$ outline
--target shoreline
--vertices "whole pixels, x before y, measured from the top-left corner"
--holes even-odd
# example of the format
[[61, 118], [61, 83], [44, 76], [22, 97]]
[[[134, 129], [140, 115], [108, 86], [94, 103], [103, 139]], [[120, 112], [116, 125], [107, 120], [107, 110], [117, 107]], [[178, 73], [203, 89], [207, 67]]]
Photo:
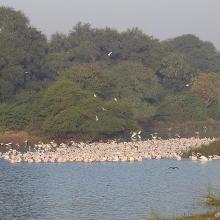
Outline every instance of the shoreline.
[[12, 163], [18, 163], [22, 162], [33, 163], [53, 163], [76, 162], [83, 162], [87, 163], [98, 162], [130, 162], [154, 159], [172, 159], [181, 160], [181, 156], [183, 152], [195, 149], [200, 147], [203, 145], [207, 145], [216, 140], [215, 139], [207, 138], [197, 138], [194, 137], [190, 138], [176, 138], [164, 140], [163, 139], [159, 140], [158, 139], [129, 142], [119, 142], [113, 141], [105, 143], [104, 142], [84, 143], [83, 142], [77, 143], [71, 140], [69, 144], [61, 143], [60, 145], [53, 141], [46, 144], [42, 143], [36, 144], [33, 147], [29, 146], [17, 148], [13, 148], [11, 143], [6, 144], [7, 149], [4, 153], [0, 153], [0, 159], [6, 160]]

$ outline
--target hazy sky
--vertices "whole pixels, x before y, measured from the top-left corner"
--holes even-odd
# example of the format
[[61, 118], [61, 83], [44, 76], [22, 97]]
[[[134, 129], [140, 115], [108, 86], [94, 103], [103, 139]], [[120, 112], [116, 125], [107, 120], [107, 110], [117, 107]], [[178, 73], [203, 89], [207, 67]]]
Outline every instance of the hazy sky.
[[121, 30], [125, 30], [134, 26], [138, 27], [146, 33], [160, 39], [165, 39], [174, 37], [183, 34], [192, 33], [200, 37], [201, 39], [210, 41], [214, 43], [219, 50], [220, 48], [220, 30], [219, 26], [220, 18], [220, 0], [0, 0], [0, 5], [10, 6], [16, 9], [20, 9], [30, 18], [31, 24], [40, 29], [49, 36], [56, 31], [68, 33], [69, 30], [79, 21], [91, 23], [95, 27], [102, 27], [109, 26]]

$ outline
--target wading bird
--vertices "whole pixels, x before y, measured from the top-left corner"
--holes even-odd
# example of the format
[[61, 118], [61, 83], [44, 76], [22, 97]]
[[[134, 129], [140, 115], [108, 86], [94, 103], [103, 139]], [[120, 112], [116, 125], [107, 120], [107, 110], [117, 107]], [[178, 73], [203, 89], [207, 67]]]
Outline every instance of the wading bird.
[[107, 111], [107, 109], [105, 109], [105, 108], [101, 106], [102, 111]]
[[152, 134], [150, 134], [152, 138], [152, 139], [156, 140], [157, 138], [157, 134], [159, 133], [156, 132]]

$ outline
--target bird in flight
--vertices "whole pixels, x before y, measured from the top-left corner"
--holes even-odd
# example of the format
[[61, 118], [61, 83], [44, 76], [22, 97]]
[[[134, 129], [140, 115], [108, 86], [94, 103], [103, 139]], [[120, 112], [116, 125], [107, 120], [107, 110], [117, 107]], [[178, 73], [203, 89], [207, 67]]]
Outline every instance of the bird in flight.
[[112, 51], [108, 53], [109, 58], [110, 57], [112, 53]]
[[177, 167], [170, 167], [167, 169], [174, 169], [172, 170], [176, 169], [180, 169]]

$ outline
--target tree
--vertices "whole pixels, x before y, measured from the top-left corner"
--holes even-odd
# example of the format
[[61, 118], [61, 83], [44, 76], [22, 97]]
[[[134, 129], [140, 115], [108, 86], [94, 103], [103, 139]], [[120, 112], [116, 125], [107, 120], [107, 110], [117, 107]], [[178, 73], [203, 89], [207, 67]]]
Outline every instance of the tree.
[[215, 73], [210, 73], [206, 74], [202, 73], [203, 74], [200, 74], [193, 79], [192, 90], [194, 92], [203, 99], [207, 107], [208, 107], [215, 102], [220, 101], [220, 75], [219, 75]]
[[115, 65], [110, 68], [106, 68], [95, 64], [81, 64], [77, 63], [64, 71], [60, 74], [60, 78], [63, 79], [69, 80], [79, 85], [83, 89], [88, 89], [97, 93], [101, 97], [105, 99], [112, 99], [115, 97], [122, 99], [130, 99], [132, 103], [132, 101], [136, 100], [153, 103], [157, 102], [161, 88], [159, 84], [158, 80], [156, 76], [151, 70], [144, 67], [141, 63], [137, 63], [128, 61], [124, 61], [119, 64]]
[[[94, 97], [94, 93], [88, 90], [83, 90], [75, 83], [65, 80], [58, 80], [55, 84], [49, 87], [43, 94], [43, 96], [39, 104], [39, 112], [36, 120], [41, 122], [41, 128], [46, 132], [53, 135], [64, 135], [82, 132], [95, 135], [102, 134], [114, 134], [118, 132], [123, 132], [137, 127], [136, 122], [133, 116], [132, 108], [127, 102], [116, 103], [112, 101], [108, 102], [104, 101], [98, 97]], [[97, 115], [98, 121], [96, 118]]]
[[165, 57], [163, 58], [161, 63], [160, 68], [157, 72], [157, 74], [161, 80], [161, 82], [165, 87], [175, 90], [173, 91], [178, 91], [182, 90], [189, 81], [193, 74], [193, 72], [189, 65], [186, 61], [184, 56], [182, 54], [178, 53], [172, 53]]
[[206, 107], [202, 101], [199, 97], [189, 92], [182, 92], [184, 93], [180, 93], [173, 95], [166, 96], [164, 100], [159, 106], [156, 115], [163, 119], [170, 121], [182, 121], [189, 120], [196, 121], [205, 120], [207, 117], [207, 111]]
[[195, 69], [197, 73], [202, 72], [210, 72], [215, 71], [219, 72], [220, 71], [220, 67], [219, 54], [216, 50], [216, 49], [212, 43], [200, 40], [199, 38], [193, 35], [189, 34], [185, 35], [178, 37], [170, 40], [170, 43], [180, 52], [184, 54], [187, 62]]
[[25, 88], [25, 85], [30, 81], [42, 80], [47, 76], [47, 72], [44, 67], [44, 64], [47, 47], [47, 41], [45, 36], [41, 34], [38, 30], [30, 26], [28, 19], [24, 16], [22, 12], [13, 10], [13, 9], [5, 7], [0, 7], [0, 30], [1, 28], [0, 37], [0, 79], [1, 83], [0, 94], [0, 100], [4, 100], [11, 97], [18, 91], [23, 88]]

